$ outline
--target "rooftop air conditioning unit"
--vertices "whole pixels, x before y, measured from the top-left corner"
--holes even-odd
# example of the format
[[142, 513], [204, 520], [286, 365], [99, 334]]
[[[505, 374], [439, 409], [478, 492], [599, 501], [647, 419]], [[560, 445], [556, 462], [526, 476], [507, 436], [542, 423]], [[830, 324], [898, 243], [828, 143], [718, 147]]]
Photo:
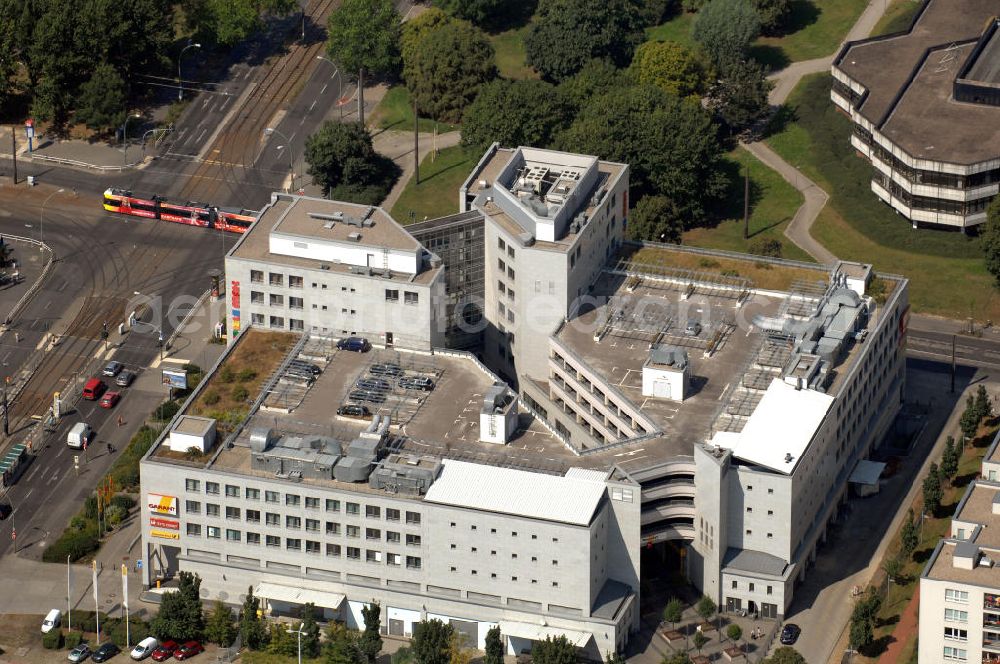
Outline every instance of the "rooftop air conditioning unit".
[[479, 184], [480, 188], [485, 188], [489, 186], [489, 182], [485, 179], [481, 179], [480, 181], [479, 179]]
[[356, 232], [351, 232], [353, 233], [348, 234], [347, 238], [349, 241], [356, 242], [360, 242], [361, 238], [361, 234]]

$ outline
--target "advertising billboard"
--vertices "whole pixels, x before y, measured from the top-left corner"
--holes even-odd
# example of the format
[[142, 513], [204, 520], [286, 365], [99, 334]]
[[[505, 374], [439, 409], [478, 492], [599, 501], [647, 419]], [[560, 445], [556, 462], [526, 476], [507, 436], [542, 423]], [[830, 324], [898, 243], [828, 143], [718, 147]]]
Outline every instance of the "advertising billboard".
[[177, 389], [187, 389], [187, 384], [186, 371], [183, 369], [162, 369], [162, 384]]
[[147, 498], [147, 502], [149, 510], [154, 513], [167, 515], [175, 517], [178, 516], [178, 502], [176, 497], [150, 493]]

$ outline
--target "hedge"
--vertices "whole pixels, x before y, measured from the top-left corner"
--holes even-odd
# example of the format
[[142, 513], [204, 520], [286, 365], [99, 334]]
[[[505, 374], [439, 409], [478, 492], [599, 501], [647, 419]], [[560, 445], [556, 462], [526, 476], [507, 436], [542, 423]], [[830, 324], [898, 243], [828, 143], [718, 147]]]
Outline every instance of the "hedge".
[[64, 647], [68, 649], [72, 649], [79, 645], [83, 640], [83, 633], [79, 631], [71, 631], [66, 633], [64, 640]]
[[65, 562], [68, 555], [71, 561], [76, 561], [98, 550], [100, 543], [97, 535], [96, 524], [92, 524], [84, 530], [76, 530], [71, 528], [64, 531], [59, 538], [43, 551], [42, 558], [44, 562]]
[[44, 648], [52, 650], [63, 648], [63, 635], [61, 629], [54, 629], [42, 635], [42, 644]]

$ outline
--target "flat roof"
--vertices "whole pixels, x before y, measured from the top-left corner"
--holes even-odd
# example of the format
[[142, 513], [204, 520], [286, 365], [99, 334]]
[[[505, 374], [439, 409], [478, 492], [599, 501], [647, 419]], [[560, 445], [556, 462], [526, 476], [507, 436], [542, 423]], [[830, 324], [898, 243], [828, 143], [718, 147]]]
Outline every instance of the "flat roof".
[[973, 483], [961, 502], [959, 511], [953, 516], [954, 520], [979, 524], [983, 526], [976, 540], [977, 544], [988, 547], [1000, 548], [1000, 515], [993, 514], [993, 506], [994, 502], [1000, 494], [1000, 484], [978, 480]]
[[588, 525], [606, 491], [605, 482], [575, 477], [561, 477], [505, 468], [496, 468], [461, 461], [444, 460], [440, 475], [427, 491], [424, 500], [428, 502], [483, 511], [507, 514], [583, 526]]
[[[982, 586], [990, 588], [1000, 588], [1000, 566], [991, 566], [980, 564], [971, 569], [955, 568], [954, 563], [957, 547], [963, 543], [952, 540], [943, 540], [939, 543], [936, 555], [931, 560], [924, 572], [923, 576], [929, 579]], [[984, 552], [995, 560], [1000, 559], [1000, 552], [987, 548]]]
[[181, 415], [178, 419], [171, 431], [184, 434], [203, 436], [214, 426], [215, 422], [213, 419], [204, 417], [189, 415]]
[[[265, 207], [260, 218], [260, 224], [272, 232], [297, 235], [314, 239], [345, 243], [354, 241], [348, 237], [356, 232], [360, 237], [359, 245], [412, 251], [419, 249], [420, 244], [380, 207], [354, 204], [313, 197], [283, 194], [275, 194], [284, 205]], [[374, 223], [369, 226], [360, 226], [332, 220], [337, 215], [358, 220], [366, 219]]]
[[978, 82], [995, 84], [1000, 83], [1000, 29], [992, 31], [986, 43], [972, 65], [965, 79]]
[[[833, 65], [867, 89], [868, 95], [859, 108], [861, 115], [878, 126], [901, 94], [900, 103], [893, 112], [896, 132], [892, 137], [906, 150], [932, 145], [935, 151], [921, 150], [912, 156], [949, 162], [978, 162], [997, 157], [1000, 152], [1000, 137], [992, 129], [1000, 123], [1000, 108], [955, 102], [950, 99], [951, 86], [969, 51], [962, 49], [949, 49], [953, 44], [978, 39], [987, 20], [998, 13], [996, 0], [929, 0], [909, 31], [848, 43]], [[922, 68], [923, 74], [910, 80], [926, 52], [939, 46]], [[903, 145], [908, 131], [913, 134]], [[923, 122], [934, 122], [931, 128]], [[983, 118], [990, 118], [984, 125]]]

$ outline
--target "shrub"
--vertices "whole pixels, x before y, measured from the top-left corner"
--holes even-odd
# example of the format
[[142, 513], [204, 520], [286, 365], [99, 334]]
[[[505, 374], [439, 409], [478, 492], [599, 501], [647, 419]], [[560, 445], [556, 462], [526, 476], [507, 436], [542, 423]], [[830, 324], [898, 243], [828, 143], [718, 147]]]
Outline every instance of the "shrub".
[[154, 411], [153, 414], [154, 419], [161, 421], [169, 421], [175, 416], [180, 409], [180, 404], [177, 402], [172, 400], [168, 400], [159, 405]]
[[242, 382], [251, 381], [257, 377], [257, 372], [251, 368], [248, 367], [243, 369], [239, 372], [237, 377], [238, 381]]
[[83, 507], [83, 514], [86, 519], [91, 520], [95, 520], [97, 517], [98, 509], [96, 496], [92, 495], [86, 498]]
[[53, 650], [62, 648], [64, 641], [62, 632], [59, 628], [42, 635], [42, 644], [44, 648]]
[[105, 521], [110, 526], [115, 526], [121, 523], [127, 517], [127, 510], [117, 505], [110, 505], [105, 511]]
[[234, 400], [242, 402], [248, 398], [249, 394], [247, 389], [241, 385], [237, 385], [237, 386], [233, 388], [231, 395]]
[[235, 374], [232, 368], [227, 365], [222, 366], [218, 373], [218, 378], [220, 382], [225, 383], [232, 383], [235, 378]]
[[111, 500], [111, 505], [119, 507], [123, 509], [127, 512], [133, 508], [136, 504], [136, 501], [131, 496], [124, 494], [115, 494]]
[[[82, 632], [92, 632], [96, 631], [96, 615], [94, 611], [87, 611], [74, 609], [72, 612], [72, 624]], [[102, 613], [100, 615], [102, 627], [107, 624], [107, 618], [106, 614]]]
[[66, 633], [64, 640], [64, 647], [68, 649], [72, 649], [79, 645], [83, 641], [83, 636], [82, 632], [76, 631], [71, 631]]
[[107, 633], [111, 641], [121, 648], [125, 649], [127, 635], [133, 645], [145, 638], [151, 635], [149, 624], [134, 617], [129, 619], [128, 634], [127, 634], [125, 621], [119, 618], [111, 619], [106, 626], [103, 620], [101, 624], [102, 628], [102, 633]]
[[706, 268], [715, 268], [720, 266], [719, 262], [713, 259], [705, 258], [701, 258], [698, 262], [699, 267]]
[[84, 515], [78, 514], [71, 519], [70, 524], [70, 528], [77, 531], [81, 531], [88, 527], [90, 523]]
[[782, 253], [782, 244], [779, 240], [771, 238], [756, 238], [750, 242], [748, 249], [749, 253], [762, 256], [775, 257], [781, 257]]
[[54, 543], [43, 551], [43, 560], [47, 562], [65, 562], [68, 555], [73, 562], [99, 549], [99, 544], [96, 527], [92, 527], [82, 531], [66, 530]]
[[204, 394], [203, 399], [203, 403], [210, 406], [217, 404], [220, 400], [220, 396], [217, 392], [213, 391], [209, 391]]

